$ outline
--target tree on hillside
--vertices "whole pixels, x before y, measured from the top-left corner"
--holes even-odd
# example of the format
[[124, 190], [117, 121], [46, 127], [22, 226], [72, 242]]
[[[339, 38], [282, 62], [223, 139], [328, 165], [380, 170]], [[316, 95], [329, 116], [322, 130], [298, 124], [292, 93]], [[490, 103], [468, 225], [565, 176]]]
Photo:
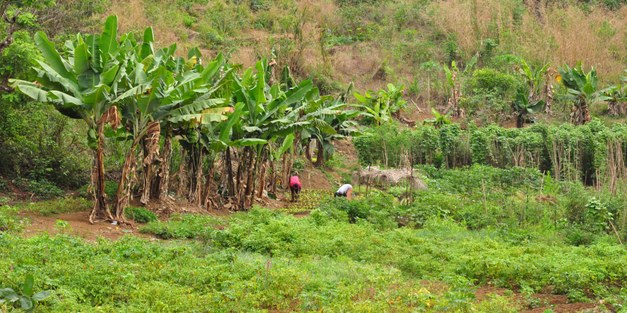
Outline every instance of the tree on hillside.
[[608, 107], [608, 113], [612, 116], [619, 116], [627, 113], [627, 76], [622, 76], [620, 82], [616, 85], [611, 86], [604, 90], [602, 92], [605, 97], [607, 97]]
[[585, 124], [591, 120], [590, 111], [590, 106], [597, 101], [603, 101], [607, 99], [597, 87], [598, 81], [596, 70], [593, 67], [589, 72], [585, 72], [581, 63], [572, 68], [566, 64], [558, 70], [560, 75], [556, 78], [563, 84], [572, 100], [573, 105], [571, 115], [571, 122], [577, 125], [581, 125]]
[[545, 103], [544, 107], [547, 114], [551, 114], [551, 105], [553, 97], [553, 87], [551, 84], [551, 74], [555, 71], [551, 69], [548, 63], [541, 67], [531, 67], [525, 60], [521, 58], [518, 66], [518, 70], [522, 76], [528, 91], [528, 103], [535, 103], [541, 100]]
[[460, 79], [460, 72], [457, 66], [455, 61], [452, 61], [450, 69], [448, 66], [444, 66], [443, 68], [445, 72], [448, 87], [450, 94], [447, 101], [447, 107], [445, 111], [450, 114], [454, 117], [463, 118], [465, 117], [465, 113], [464, 109], [459, 106], [462, 97], [462, 93]]

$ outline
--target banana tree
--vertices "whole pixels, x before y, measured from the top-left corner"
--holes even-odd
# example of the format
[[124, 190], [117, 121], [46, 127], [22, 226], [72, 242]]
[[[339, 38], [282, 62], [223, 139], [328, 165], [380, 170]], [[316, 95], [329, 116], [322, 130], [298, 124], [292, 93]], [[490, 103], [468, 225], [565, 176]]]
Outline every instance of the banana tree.
[[519, 88], [516, 98], [512, 105], [517, 117], [516, 122], [517, 128], [523, 128], [527, 115], [532, 114], [539, 112], [544, 108], [545, 104], [545, 100], [538, 100], [530, 101], [529, 98], [528, 93], [525, 88]]
[[[190, 123], [202, 118], [202, 112], [222, 104], [225, 100], [211, 97], [218, 84], [213, 79], [223, 63], [223, 59], [220, 55], [217, 60], [211, 63], [205, 68], [199, 64], [199, 58], [195, 57], [188, 60], [174, 56], [176, 45], [153, 52], [152, 46], [153, 38], [152, 29], [148, 28], [144, 34], [144, 40], [141, 49], [137, 51], [136, 67], [131, 76], [135, 86], [119, 97], [119, 102], [122, 108], [124, 119], [131, 130], [133, 139], [131, 147], [127, 155], [123, 169], [122, 180], [119, 185], [116, 209], [119, 218], [123, 218], [123, 211], [128, 202], [130, 194], [129, 176], [134, 168], [136, 146], [141, 143], [143, 148], [142, 173], [142, 194], [139, 202], [146, 204], [150, 199], [152, 182], [156, 171], [164, 168], [155, 169], [154, 165], [164, 161], [169, 165], [169, 157], [162, 161], [159, 157], [159, 142], [162, 123], [168, 127], [184, 121]], [[198, 161], [191, 164], [197, 167]], [[169, 166], [163, 169], [169, 172]]]
[[433, 108], [431, 110], [434, 117], [430, 119], [425, 120], [423, 124], [430, 124], [434, 126], [437, 130], [443, 126], [451, 123], [451, 121], [448, 113], [446, 114], [442, 114]]
[[53, 104], [59, 112], [71, 118], [84, 120], [88, 127], [88, 139], [94, 154], [92, 177], [95, 204], [89, 219], [92, 223], [98, 220], [114, 220], [107, 204], [104, 189], [104, 132], [105, 124], [109, 124], [115, 128], [119, 125], [119, 116], [116, 108], [113, 104], [118, 95], [130, 88], [126, 76], [128, 64], [124, 62], [134, 46], [127, 35], [121, 41], [117, 41], [117, 18], [111, 15], [106, 21], [102, 35], [77, 35], [75, 39], [66, 43], [67, 53], [62, 55], [41, 31], [35, 34], [35, 41], [43, 57], [35, 68], [37, 75], [36, 83], [17, 80], [12, 81], [13, 87], [35, 100], [40, 102]]
[[233, 122], [229, 138], [223, 137], [223, 141], [228, 142], [231, 147], [242, 149], [235, 181], [238, 185], [234, 187], [241, 192], [236, 197], [239, 208], [246, 209], [252, 204], [252, 199], [258, 185], [256, 180], [260, 174], [265, 175], [265, 165], [269, 152], [267, 148], [268, 142], [278, 135], [286, 135], [287, 130], [294, 121], [287, 118], [287, 112], [291, 110], [293, 104], [300, 103], [313, 87], [312, 81], [307, 80], [285, 91], [281, 90], [280, 84], [268, 85], [266, 77], [268, 70], [268, 64], [264, 60], [256, 63], [256, 71], [249, 69], [241, 77], [236, 77], [233, 81], [233, 98], [236, 105], [234, 114], [242, 115], [239, 119]]
[[611, 86], [601, 92], [607, 98], [609, 115], [614, 116], [619, 116], [627, 113], [627, 76], [623, 76], [620, 83], [616, 85]]
[[447, 107], [446, 112], [451, 113], [454, 117], [458, 117], [463, 118], [465, 115], [464, 109], [460, 107], [460, 102], [462, 98], [462, 92], [460, 80], [460, 72], [457, 66], [455, 61], [452, 61], [450, 68], [448, 66], [444, 66], [443, 69], [444, 70], [450, 95], [447, 101]]
[[379, 126], [388, 123], [392, 117], [399, 118], [399, 111], [406, 106], [406, 101], [402, 99], [403, 84], [399, 87], [395, 86], [392, 84], [387, 84], [387, 90], [383, 89], [377, 92], [369, 91], [362, 95], [362, 94], [355, 92], [353, 96], [357, 99], [364, 111], [364, 116], [366, 116], [369, 122]]
[[305, 146], [305, 155], [311, 162], [312, 160], [310, 149], [312, 141], [316, 146], [316, 157], [315, 166], [323, 166], [325, 161], [333, 154], [333, 141], [355, 133], [359, 131], [359, 126], [355, 119], [364, 113], [357, 110], [347, 110], [347, 104], [341, 101], [341, 96], [337, 98], [330, 96], [320, 96], [318, 89], [314, 90], [300, 109], [302, 113], [299, 119], [300, 124], [300, 136]]
[[545, 104], [545, 113], [551, 113], [551, 105], [553, 90], [549, 78], [551, 71], [548, 63], [541, 67], [532, 67], [523, 59], [519, 59], [518, 72], [521, 74], [529, 92], [527, 101], [533, 103], [539, 100], [543, 100]]
[[608, 100], [597, 87], [598, 80], [596, 71], [593, 67], [588, 73], [585, 72], [581, 63], [572, 68], [566, 65], [558, 69], [560, 75], [556, 78], [566, 87], [567, 92], [573, 99], [573, 106], [571, 114], [571, 122], [577, 125], [583, 125], [591, 120], [590, 111], [590, 105], [598, 101]]

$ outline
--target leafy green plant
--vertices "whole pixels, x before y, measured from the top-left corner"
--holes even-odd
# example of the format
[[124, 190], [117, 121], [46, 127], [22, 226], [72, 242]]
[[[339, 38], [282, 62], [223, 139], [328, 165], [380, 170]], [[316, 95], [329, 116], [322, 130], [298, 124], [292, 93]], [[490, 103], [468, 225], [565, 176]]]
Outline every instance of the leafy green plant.
[[557, 78], [566, 89], [568, 94], [571, 98], [573, 105], [571, 115], [571, 122], [577, 125], [581, 125], [591, 121], [590, 106], [598, 101], [603, 101], [607, 99], [598, 88], [598, 79], [596, 71], [593, 67], [589, 72], [585, 72], [581, 63], [573, 67], [566, 65], [558, 69], [560, 75]]
[[46, 298], [50, 296], [50, 291], [47, 290], [34, 293], [34, 279], [32, 274], [27, 274], [27, 275], [19, 291], [17, 292], [10, 288], [6, 288], [0, 289], [0, 304], [7, 303], [16, 308], [20, 308], [26, 312], [33, 312], [38, 302], [45, 300]]
[[141, 207], [130, 207], [126, 208], [125, 213], [126, 217], [130, 219], [136, 221], [134, 222], [145, 223], [154, 222], [158, 220], [157, 215], [153, 212], [145, 208]]
[[220, 225], [222, 222], [214, 217], [206, 215], [194, 214], [177, 214], [172, 216], [171, 216], [169, 220], [164, 222], [156, 220], [148, 223], [140, 228], [140, 231], [144, 233], [150, 233], [164, 239], [206, 238], [213, 232], [215, 226]]
[[0, 205], [0, 233], [14, 233], [18, 232], [22, 230], [24, 226], [24, 220], [17, 216], [18, 209], [14, 207], [11, 207], [7, 205]]
[[17, 179], [15, 182], [16, 185], [26, 191], [31, 193], [35, 196], [41, 199], [49, 199], [63, 196], [65, 192], [61, 189], [55, 185], [45, 180], [37, 180]]
[[368, 123], [379, 126], [390, 122], [392, 117], [398, 117], [399, 111], [406, 106], [406, 101], [402, 99], [402, 93], [404, 86], [396, 86], [392, 84], [388, 84], [386, 89], [379, 90], [379, 92], [369, 91], [362, 95], [362, 94], [356, 92], [353, 94], [365, 112], [364, 114], [367, 118]]
[[431, 110], [434, 117], [430, 119], [426, 119], [423, 124], [430, 124], [434, 126], [437, 129], [441, 128], [444, 125], [450, 124], [451, 122], [450, 117], [449, 119], [449, 114], [442, 114], [432, 108]]
[[539, 112], [544, 109], [545, 105], [545, 100], [537, 100], [530, 103], [529, 97], [527, 91], [523, 88], [519, 88], [515, 101], [513, 103], [513, 107], [516, 114], [516, 125], [519, 129], [523, 127], [528, 115], [533, 114]]

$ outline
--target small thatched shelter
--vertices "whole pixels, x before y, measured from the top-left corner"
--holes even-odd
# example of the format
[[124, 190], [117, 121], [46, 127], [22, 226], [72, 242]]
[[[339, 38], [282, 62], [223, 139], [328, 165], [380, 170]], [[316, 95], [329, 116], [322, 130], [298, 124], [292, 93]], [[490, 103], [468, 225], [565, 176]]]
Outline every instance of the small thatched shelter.
[[417, 173], [408, 168], [400, 169], [379, 169], [378, 167], [372, 166], [355, 172], [353, 175], [353, 180], [359, 184], [364, 184], [368, 186], [392, 186], [407, 182], [411, 182], [411, 188], [415, 190], [418, 189], [427, 189], [426, 184], [416, 175]]

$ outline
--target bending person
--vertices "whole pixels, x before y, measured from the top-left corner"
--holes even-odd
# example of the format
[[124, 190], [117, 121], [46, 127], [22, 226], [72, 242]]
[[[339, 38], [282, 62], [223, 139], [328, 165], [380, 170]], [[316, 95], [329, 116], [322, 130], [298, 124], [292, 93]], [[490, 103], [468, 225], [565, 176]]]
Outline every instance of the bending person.
[[344, 184], [335, 192], [334, 196], [337, 197], [346, 197], [347, 199], [351, 199], [352, 197], [352, 192], [353, 188], [352, 185], [348, 184]]
[[302, 185], [297, 175], [294, 175], [290, 177], [289, 183], [291, 194], [291, 201], [293, 202], [297, 199], [302, 188]]

